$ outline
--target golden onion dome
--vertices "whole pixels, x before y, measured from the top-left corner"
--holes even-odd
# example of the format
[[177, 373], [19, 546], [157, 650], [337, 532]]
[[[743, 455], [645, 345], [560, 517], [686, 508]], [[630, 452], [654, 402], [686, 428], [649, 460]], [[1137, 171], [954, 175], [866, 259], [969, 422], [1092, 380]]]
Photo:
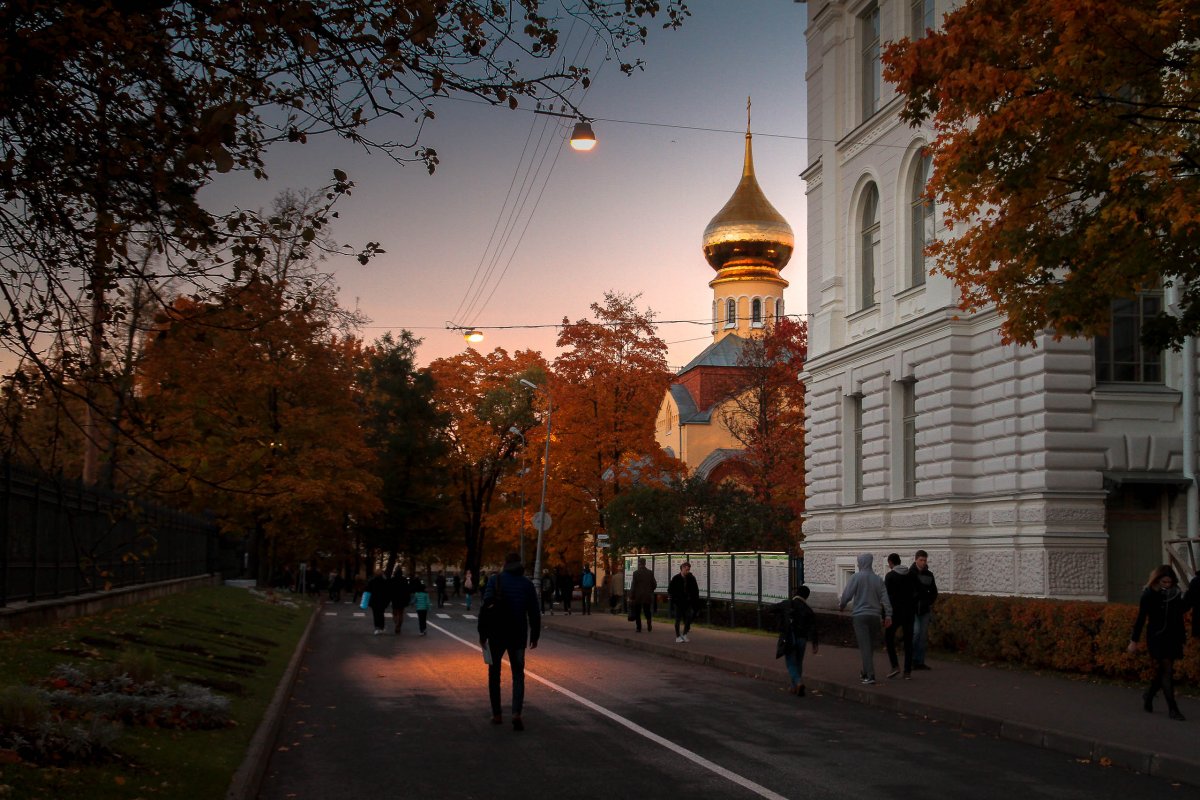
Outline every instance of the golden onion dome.
[[744, 166], [742, 177], [732, 196], [706, 227], [703, 237], [703, 250], [707, 261], [716, 270], [737, 264], [759, 264], [781, 269], [789, 262], [794, 246], [794, 234], [789, 224], [767, 199], [758, 184], [754, 172], [752, 155], [751, 134], [747, 125]]

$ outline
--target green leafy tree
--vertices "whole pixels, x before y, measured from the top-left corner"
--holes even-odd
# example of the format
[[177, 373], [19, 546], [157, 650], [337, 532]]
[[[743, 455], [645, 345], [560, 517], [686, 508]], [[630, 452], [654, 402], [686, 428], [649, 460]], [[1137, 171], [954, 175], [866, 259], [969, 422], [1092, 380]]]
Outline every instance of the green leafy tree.
[[421, 341], [405, 330], [397, 338], [388, 332], [366, 350], [358, 380], [368, 444], [375, 453], [375, 470], [381, 486], [382, 511], [360, 527], [366, 535], [364, 543], [366, 551], [382, 550], [388, 557], [388, 570], [404, 555], [410, 562], [445, 541], [444, 518], [454, 510], [445, 491], [450, 478], [445, 471], [446, 442], [443, 434], [449, 418], [434, 405], [434, 380], [429, 372], [416, 367], [416, 350]]
[[1057, 336], [1106, 333], [1113, 300], [1166, 284], [1180, 290], [1178, 317], [1162, 312], [1146, 326], [1147, 343], [1171, 346], [1200, 331], [1200, 139], [1200, 3], [1145, 0], [967, 0], [946, 16], [940, 31], [890, 45], [884, 57], [886, 79], [895, 82], [905, 102], [900, 115], [911, 123], [931, 122], [936, 133], [930, 189], [953, 232], [929, 246], [939, 270], [956, 281], [966, 310], [996, 305], [1004, 319], [1002, 331], [1007, 340], [1030, 344], [1047, 327]]

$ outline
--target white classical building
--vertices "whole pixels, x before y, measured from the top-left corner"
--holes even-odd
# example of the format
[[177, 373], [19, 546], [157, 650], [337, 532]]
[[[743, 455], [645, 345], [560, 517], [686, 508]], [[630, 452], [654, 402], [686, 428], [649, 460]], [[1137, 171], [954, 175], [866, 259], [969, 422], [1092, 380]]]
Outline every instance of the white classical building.
[[943, 592], [1130, 601], [1171, 544], [1195, 525], [1194, 448], [1184, 454], [1184, 419], [1195, 420], [1195, 377], [1182, 375], [1185, 356], [1145, 351], [1137, 344], [1141, 319], [1171, 300], [1153, 292], [1117, 305], [1111, 337], [1098, 341], [1042, 338], [1034, 348], [1002, 345], [996, 313], [961, 313], [949, 279], [929, 275], [922, 247], [931, 235], [945, 235], [938, 210], [922, 199], [930, 162], [922, 150], [932, 135], [899, 120], [900, 99], [880, 77], [880, 51], [887, 41], [936, 28], [955, 0], [809, 0], [807, 32], [809, 165], [804, 173], [808, 204], [809, 358], [805, 375], [808, 421], [805, 579], [818, 596], [841, 590], [859, 552], [900, 553], [908, 562], [917, 548], [926, 549]]

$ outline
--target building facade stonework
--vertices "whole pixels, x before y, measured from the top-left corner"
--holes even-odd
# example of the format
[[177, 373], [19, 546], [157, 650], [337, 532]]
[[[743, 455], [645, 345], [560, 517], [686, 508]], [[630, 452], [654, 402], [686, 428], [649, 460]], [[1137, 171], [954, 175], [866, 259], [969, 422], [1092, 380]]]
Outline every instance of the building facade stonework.
[[[1164, 561], [1170, 540], [1182, 537], [1188, 480], [1183, 462], [1182, 358], [1176, 353], [1143, 354], [1124, 316], [1107, 343], [1042, 336], [1033, 348], [1003, 344], [996, 312], [963, 313], [950, 279], [932, 273], [922, 248], [933, 236], [948, 236], [936, 206], [924, 198], [932, 131], [912, 128], [898, 118], [900, 99], [877, 73], [879, 53], [889, 40], [922, 34], [921, 20], [939, 21], [956, 4], [950, 0], [831, 0], [807, 3], [809, 165], [805, 172], [808, 220], [809, 357], [803, 378], [807, 394], [805, 579], [817, 595], [840, 593], [859, 552], [874, 552], [877, 566], [894, 550], [909, 560], [916, 549], [926, 549], [943, 592], [1131, 601], [1151, 567]], [[1135, 311], [1163, 302], [1161, 295], [1138, 299]]]

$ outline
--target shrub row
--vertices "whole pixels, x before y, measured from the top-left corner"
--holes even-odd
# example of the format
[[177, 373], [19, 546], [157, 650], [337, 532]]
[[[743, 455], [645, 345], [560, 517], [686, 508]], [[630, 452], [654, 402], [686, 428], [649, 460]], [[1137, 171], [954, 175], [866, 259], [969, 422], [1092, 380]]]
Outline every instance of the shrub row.
[[[1143, 651], [1131, 656], [1126, 649], [1137, 612], [1135, 605], [1036, 599], [1031, 598], [954, 595], [943, 594], [938, 598], [930, 631], [929, 645], [980, 661], [1008, 663], [1036, 669], [1045, 669], [1131, 681], [1148, 680], [1151, 674], [1149, 659]], [[1185, 657], [1177, 663], [1176, 677], [1193, 685], [1200, 684], [1200, 641], [1190, 638], [1185, 649]]]

